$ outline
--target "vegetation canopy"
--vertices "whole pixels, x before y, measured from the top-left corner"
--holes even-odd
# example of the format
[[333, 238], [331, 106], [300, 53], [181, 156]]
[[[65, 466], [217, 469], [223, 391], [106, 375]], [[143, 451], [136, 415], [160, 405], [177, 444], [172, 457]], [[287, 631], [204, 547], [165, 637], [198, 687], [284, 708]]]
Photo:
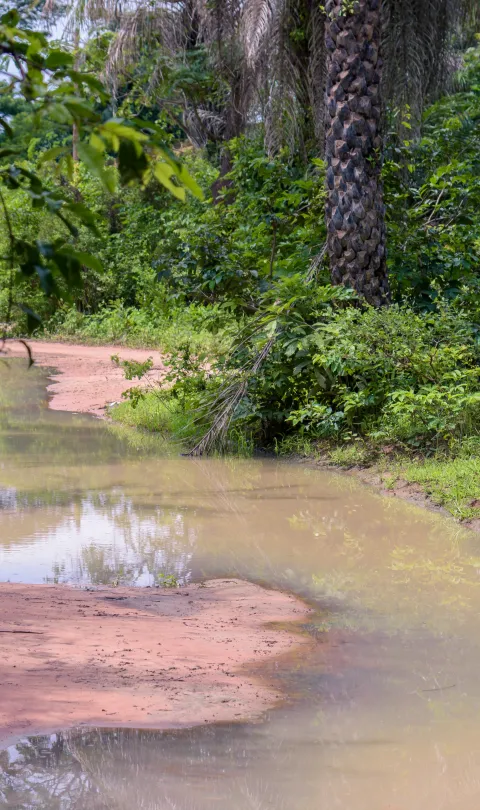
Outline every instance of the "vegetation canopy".
[[[455, 455], [466, 445], [476, 447], [479, 420], [480, 58], [477, 3], [444, 0], [328, 0], [324, 6], [300, 0], [224, 4], [223, 0], [113, 4], [97, 1], [56, 8], [65, 31], [62, 47], [41, 33], [42, 10], [32, 20], [7, 11], [0, 25], [2, 48], [0, 203], [3, 224], [0, 317], [8, 335], [25, 335], [30, 330], [67, 339], [144, 345], [170, 354], [170, 371], [164, 387], [146, 391], [135, 383], [114, 415], [122, 421], [174, 435], [192, 451], [325, 448], [351, 459], [372, 457], [386, 447], [399, 452]], [[148, 370], [125, 365], [127, 376], [135, 380]]]

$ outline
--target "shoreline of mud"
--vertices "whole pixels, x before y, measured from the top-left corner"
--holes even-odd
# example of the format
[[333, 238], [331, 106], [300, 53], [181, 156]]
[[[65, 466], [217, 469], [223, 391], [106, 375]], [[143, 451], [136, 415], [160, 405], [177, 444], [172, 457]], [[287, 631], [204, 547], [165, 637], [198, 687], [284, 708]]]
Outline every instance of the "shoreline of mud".
[[[58, 374], [49, 374], [51, 381], [47, 387], [49, 398], [49, 407], [53, 409], [92, 414], [99, 418], [106, 418], [106, 409], [112, 402], [121, 401], [123, 391], [129, 386], [121, 370], [110, 361], [113, 353], [124, 359], [131, 359], [143, 362], [157, 353], [160, 359], [144, 379], [146, 386], [164, 377], [166, 370], [160, 354], [154, 350], [126, 348], [112, 345], [94, 346], [78, 344], [31, 340], [29, 344], [33, 351], [34, 362], [39, 366], [58, 370]], [[333, 464], [326, 459], [318, 459], [294, 455], [283, 460], [298, 463], [304, 463], [315, 468], [353, 477], [385, 497], [396, 497], [425, 509], [448, 516], [460, 526], [480, 533], [480, 519], [459, 521], [445, 508], [435, 503], [419, 485], [406, 482], [399, 477], [391, 488], [385, 487], [381, 472], [374, 464], [366, 467], [357, 466], [343, 467]], [[28, 358], [25, 346], [18, 340], [8, 339], [5, 346], [7, 356]], [[95, 367], [90, 366], [94, 360]]]
[[304, 654], [314, 641], [299, 631], [299, 625], [312, 611], [297, 597], [237, 579], [219, 579], [175, 589], [120, 587], [81, 590], [67, 585], [0, 584], [0, 745], [18, 736], [81, 727], [127, 727], [165, 729], [219, 722], [253, 721], [288, 696], [261, 672], [263, 663], [289, 655]]
[[[123, 360], [127, 359], [144, 362], [151, 357], [154, 362], [153, 367], [143, 378], [142, 385], [148, 386], [162, 379], [166, 372], [166, 367], [159, 352], [154, 350], [132, 349], [112, 345], [102, 346], [93, 346], [33, 340], [27, 340], [34, 364], [51, 370], [47, 387], [50, 409], [55, 410], [90, 414], [104, 419], [108, 405], [122, 400], [122, 393], [133, 384], [124, 378], [123, 369], [112, 362], [112, 354]], [[1, 353], [7, 358], [24, 359], [27, 366], [30, 359], [25, 344], [17, 340], [7, 339]]]
[[436, 513], [448, 518], [460, 527], [480, 534], [480, 519], [476, 518], [462, 520], [457, 518], [443, 506], [436, 503], [422, 488], [419, 484], [406, 481], [400, 475], [396, 478], [392, 486], [386, 487], [382, 474], [388, 474], [388, 469], [379, 469], [376, 465], [343, 467], [332, 463], [326, 458], [318, 458], [296, 455], [283, 459], [292, 463], [303, 464], [311, 468], [334, 474], [350, 477], [355, 479], [385, 498], [396, 498], [419, 507], [428, 511]]

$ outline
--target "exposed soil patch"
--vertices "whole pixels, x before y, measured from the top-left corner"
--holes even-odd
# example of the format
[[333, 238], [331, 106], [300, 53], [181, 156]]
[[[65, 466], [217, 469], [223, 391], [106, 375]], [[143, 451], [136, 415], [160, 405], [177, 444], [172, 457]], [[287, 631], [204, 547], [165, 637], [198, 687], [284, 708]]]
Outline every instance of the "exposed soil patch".
[[[34, 362], [40, 366], [52, 368], [51, 382], [47, 389], [50, 396], [50, 407], [55, 410], [90, 413], [100, 417], [105, 415], [105, 409], [108, 404], [122, 400], [122, 392], [134, 385], [138, 385], [138, 380], [131, 382], [125, 380], [123, 370], [115, 365], [111, 359], [112, 355], [117, 355], [122, 359], [128, 359], [143, 362], [151, 356], [154, 362], [153, 369], [142, 379], [142, 384], [155, 381], [165, 375], [165, 367], [158, 352], [153, 350], [130, 349], [116, 346], [86, 346], [29, 340], [28, 344], [31, 349]], [[18, 341], [8, 340], [5, 346], [6, 356], [29, 358], [24, 345]]]
[[273, 622], [289, 622], [306, 618], [309, 608], [292, 596], [237, 580], [217, 580], [176, 590], [127, 588], [107, 588], [91, 592], [67, 587], [0, 583], [0, 743], [16, 735], [84, 725], [152, 727], [160, 728], [216, 721], [234, 721], [258, 715], [281, 697], [277, 688], [246, 671], [244, 664], [252, 666], [298, 648], [303, 656], [311, 641], [306, 636], [269, 626]]

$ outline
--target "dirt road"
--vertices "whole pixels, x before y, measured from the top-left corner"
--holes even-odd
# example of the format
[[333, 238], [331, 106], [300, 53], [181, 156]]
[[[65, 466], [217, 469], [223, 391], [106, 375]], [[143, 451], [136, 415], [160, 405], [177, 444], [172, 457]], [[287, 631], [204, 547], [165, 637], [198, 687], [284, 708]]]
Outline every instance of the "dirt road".
[[[117, 355], [122, 359], [129, 359], [142, 362], [152, 357], [154, 364], [152, 371], [144, 378], [143, 382], [151, 382], [162, 377], [165, 373], [165, 367], [159, 352], [152, 350], [131, 349], [115, 346], [85, 346], [28, 340], [34, 362], [40, 366], [52, 368], [52, 380], [48, 387], [51, 408], [55, 410], [63, 410], [93, 414], [98, 417], [104, 416], [106, 405], [121, 400], [122, 392], [138, 383], [126, 381], [122, 370], [111, 361], [112, 355]], [[8, 340], [5, 345], [5, 355], [13, 357], [23, 357], [27, 363], [28, 356], [25, 346], [18, 341]]]
[[19, 735], [82, 725], [153, 727], [160, 728], [216, 721], [233, 721], [254, 717], [282, 697], [274, 685], [263, 683], [241, 667], [257, 664], [297, 649], [302, 655], [311, 642], [304, 636], [269, 627], [266, 623], [301, 620], [310, 612], [306, 606], [294, 597], [237, 580], [217, 580], [180, 589], [106, 588], [90, 592], [65, 586], [41, 586], [4, 583], [0, 585], [0, 743]]

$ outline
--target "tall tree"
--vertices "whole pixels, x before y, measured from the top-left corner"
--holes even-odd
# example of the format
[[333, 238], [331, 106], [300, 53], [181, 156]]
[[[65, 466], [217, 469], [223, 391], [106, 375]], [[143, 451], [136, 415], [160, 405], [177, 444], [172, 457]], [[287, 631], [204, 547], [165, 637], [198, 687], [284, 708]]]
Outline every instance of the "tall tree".
[[385, 213], [381, 180], [383, 114], [386, 102], [397, 104], [405, 110], [409, 106], [414, 121], [418, 122], [425, 102], [444, 87], [453, 67], [451, 43], [457, 25], [466, 14], [478, 14], [478, 0], [344, 0], [327, 0], [325, 7], [325, 39], [327, 58], [326, 100], [327, 124], [325, 145], [327, 196], [326, 210], [327, 248], [333, 282], [353, 287], [370, 303], [376, 306], [389, 302], [389, 290], [386, 260]]
[[420, 122], [423, 106], [444, 88], [456, 64], [452, 47], [455, 35], [468, 18], [470, 29], [478, 22], [479, 0], [326, 0], [324, 7], [315, 0], [131, 0], [120, 13], [116, 0], [76, 0], [93, 17], [114, 20], [119, 32], [112, 45], [108, 66], [113, 73], [138, 54], [140, 45], [153, 36], [161, 52], [182, 58], [193, 47], [203, 47], [222, 88], [213, 105], [207, 96], [199, 100], [183, 86], [184, 127], [198, 143], [211, 139], [223, 144], [222, 173], [230, 169], [228, 141], [243, 132], [248, 122], [264, 121], [266, 152], [273, 153], [285, 148], [305, 154], [312, 145], [327, 159], [327, 249], [333, 283], [351, 286], [375, 306], [389, 302], [385, 236], [385, 217], [381, 179], [383, 122], [386, 103], [408, 111], [415, 126]]
[[389, 299], [386, 266], [385, 221], [382, 186], [380, 177], [382, 142], [380, 124], [382, 112], [380, 90], [382, 77], [380, 0], [356, 0], [351, 14], [345, 13], [345, 0], [328, 0], [326, 7], [326, 21], [325, 34], [327, 54], [326, 102], [328, 114], [328, 126], [325, 145], [327, 196], [326, 212], [327, 228], [327, 245], [333, 282], [353, 287], [374, 305], [381, 305]]

